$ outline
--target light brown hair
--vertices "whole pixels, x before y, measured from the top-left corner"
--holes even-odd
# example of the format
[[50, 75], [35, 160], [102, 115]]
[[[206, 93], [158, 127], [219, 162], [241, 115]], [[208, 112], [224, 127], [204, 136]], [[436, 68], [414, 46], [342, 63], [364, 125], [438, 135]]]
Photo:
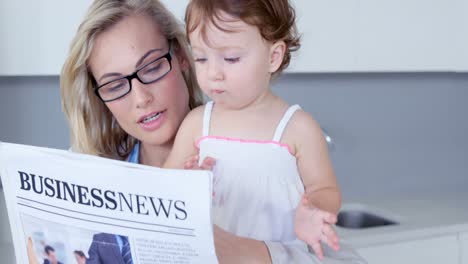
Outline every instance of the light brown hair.
[[206, 25], [211, 23], [219, 29], [226, 32], [230, 32], [230, 30], [221, 27], [217, 21], [222, 21], [229, 22], [221, 13], [225, 13], [259, 29], [261, 35], [264, 39], [273, 43], [281, 40], [285, 42], [286, 48], [282, 63], [274, 75], [278, 75], [289, 65], [291, 58], [291, 53], [300, 49], [300, 36], [298, 35], [297, 28], [295, 23], [296, 17], [294, 9], [288, 0], [191, 0], [186, 10], [185, 19], [187, 36], [194, 31], [201, 25], [200, 32], [206, 41]]
[[117, 159], [123, 159], [127, 157], [137, 140], [131, 136], [120, 127], [107, 107], [94, 93], [93, 77], [89, 69], [88, 62], [97, 35], [114, 25], [126, 17], [134, 15], [141, 15], [148, 16], [159, 28], [164, 36], [173, 43], [174, 51], [190, 63], [188, 71], [182, 72], [189, 92], [189, 105], [191, 109], [201, 104], [203, 97], [196, 80], [192, 59], [182, 24], [157, 0], [95, 0], [90, 7], [75, 36], [72, 41], [68, 57], [64, 63], [60, 79], [60, 84], [62, 100], [62, 107], [68, 121], [70, 129], [71, 145], [73, 151]]

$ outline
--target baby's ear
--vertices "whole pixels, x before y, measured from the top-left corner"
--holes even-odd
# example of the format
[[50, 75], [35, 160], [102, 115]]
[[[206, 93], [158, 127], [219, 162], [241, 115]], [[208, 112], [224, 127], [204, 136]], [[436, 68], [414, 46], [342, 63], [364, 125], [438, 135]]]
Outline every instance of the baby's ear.
[[270, 50], [270, 67], [269, 72], [272, 73], [276, 72], [280, 67], [283, 61], [284, 56], [286, 48], [286, 43], [282, 40], [278, 41], [277, 41], [271, 45]]

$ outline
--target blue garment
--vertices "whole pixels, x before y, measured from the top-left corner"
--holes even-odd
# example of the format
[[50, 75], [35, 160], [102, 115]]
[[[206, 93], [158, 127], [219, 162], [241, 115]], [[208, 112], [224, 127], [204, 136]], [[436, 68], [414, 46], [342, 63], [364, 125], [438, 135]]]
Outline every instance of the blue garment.
[[87, 264], [132, 264], [131, 253], [129, 255], [130, 246], [128, 243], [128, 238], [125, 236], [119, 236], [114, 234], [104, 233], [93, 234], [92, 242], [88, 252], [89, 257], [86, 261]]
[[120, 235], [115, 235], [116, 240], [119, 247], [119, 251], [122, 252], [123, 243], [122, 238]]
[[131, 252], [129, 243], [127, 237], [118, 235], [115, 235], [116, 240], [119, 247], [119, 250], [126, 264], [133, 263], [131, 257]]
[[133, 264], [133, 263], [130, 246], [129, 242], [127, 237], [123, 236], [121, 237], [123, 244], [123, 245], [121, 249], [121, 253], [125, 264]]
[[129, 155], [127, 159], [127, 161], [131, 163], [135, 163], [139, 164], [139, 151], [140, 147], [139, 142], [137, 142], [134, 147], [130, 154]]

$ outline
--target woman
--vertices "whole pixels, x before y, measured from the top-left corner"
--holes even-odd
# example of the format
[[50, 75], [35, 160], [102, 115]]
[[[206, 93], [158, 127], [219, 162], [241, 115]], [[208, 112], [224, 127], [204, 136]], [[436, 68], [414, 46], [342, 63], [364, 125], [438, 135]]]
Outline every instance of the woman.
[[[69, 55], [64, 65], [61, 76], [62, 105], [70, 126], [72, 147], [73, 151], [160, 167], [165, 161], [173, 145], [175, 135], [183, 119], [190, 110], [202, 103], [202, 96], [196, 82], [188, 46], [181, 26], [170, 12], [158, 0], [95, 0], [73, 39]], [[284, 247], [278, 244], [268, 249], [264, 242], [235, 236], [216, 227], [214, 233], [216, 252], [221, 263], [271, 263], [270, 254], [275, 256], [283, 255], [287, 261], [294, 261], [294, 248]], [[208, 159], [203, 167], [209, 167], [213, 164]], [[302, 251], [296, 254], [307, 254]]]

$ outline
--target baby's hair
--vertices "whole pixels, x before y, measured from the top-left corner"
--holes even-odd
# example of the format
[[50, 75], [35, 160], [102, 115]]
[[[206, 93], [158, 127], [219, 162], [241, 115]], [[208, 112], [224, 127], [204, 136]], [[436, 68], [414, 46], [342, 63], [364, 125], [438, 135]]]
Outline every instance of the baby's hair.
[[208, 42], [206, 35], [206, 25], [210, 23], [219, 29], [225, 32], [231, 32], [233, 31], [222, 27], [216, 22], [220, 21], [229, 22], [227, 18], [223, 17], [223, 13], [227, 14], [232, 17], [237, 18], [248, 24], [258, 28], [262, 37], [266, 40], [273, 43], [281, 40], [285, 42], [286, 48], [283, 60], [280, 67], [273, 75], [278, 75], [289, 65], [291, 58], [291, 53], [300, 49], [300, 37], [298, 34], [295, 22], [296, 18], [295, 11], [288, 0], [191, 0], [186, 10], [185, 19], [187, 36], [194, 31], [201, 25], [200, 31], [204, 40]]

